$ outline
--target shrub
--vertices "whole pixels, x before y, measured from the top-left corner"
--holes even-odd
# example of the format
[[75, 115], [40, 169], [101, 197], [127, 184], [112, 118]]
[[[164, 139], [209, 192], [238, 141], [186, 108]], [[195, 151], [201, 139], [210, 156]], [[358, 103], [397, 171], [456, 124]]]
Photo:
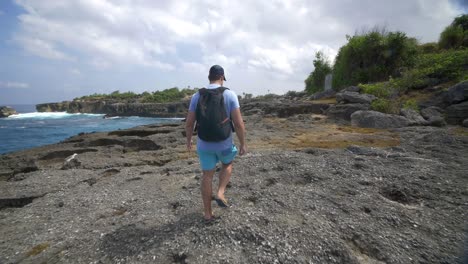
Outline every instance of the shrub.
[[455, 18], [453, 22], [448, 26], [444, 30], [440, 35], [439, 40], [439, 47], [446, 49], [456, 49], [464, 47], [468, 47], [468, 13]]
[[412, 99], [409, 99], [405, 101], [403, 105], [403, 108], [407, 109], [411, 109], [417, 111], [419, 111], [419, 107], [416, 100]]
[[414, 65], [417, 52], [417, 41], [413, 38], [408, 38], [404, 32], [386, 32], [377, 28], [362, 35], [356, 35], [352, 37], [348, 37], [348, 43], [339, 49], [333, 69], [333, 87], [338, 89], [346, 86], [387, 80], [390, 75], [397, 76], [402, 67], [410, 67]]
[[391, 100], [379, 98], [379, 99], [374, 100], [371, 104], [371, 109], [379, 112], [391, 114], [399, 114], [400, 110], [400, 105], [398, 101], [396, 100]]
[[424, 54], [429, 53], [434, 53], [439, 51], [439, 44], [435, 42], [429, 42], [431, 43], [427, 43], [419, 45], [418, 48], [420, 52], [420, 53]]
[[359, 87], [362, 89], [363, 93], [371, 94], [381, 98], [385, 98], [391, 95], [394, 91], [394, 89], [390, 86], [388, 82], [377, 82], [379, 83], [365, 84], [359, 84]]
[[315, 54], [315, 58], [313, 62], [314, 67], [314, 71], [312, 71], [305, 81], [305, 90], [307, 93], [312, 94], [324, 90], [324, 87], [326, 75], [331, 73], [332, 69], [330, 64], [327, 59], [323, 53], [319, 51]]

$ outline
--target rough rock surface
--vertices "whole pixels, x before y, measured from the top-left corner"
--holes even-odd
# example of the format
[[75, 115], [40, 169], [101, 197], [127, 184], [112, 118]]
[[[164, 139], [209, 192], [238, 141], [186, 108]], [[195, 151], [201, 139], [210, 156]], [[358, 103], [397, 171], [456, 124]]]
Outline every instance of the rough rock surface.
[[337, 119], [337, 120], [341, 119], [343, 120], [350, 121], [351, 119], [351, 115], [355, 112], [361, 110], [367, 110], [369, 109], [369, 105], [365, 104], [338, 104], [332, 106], [326, 111], [326, 115], [330, 118]]
[[332, 90], [328, 90], [320, 92], [315, 93], [309, 97], [312, 100], [318, 100], [323, 98], [327, 98], [331, 97], [335, 95], [335, 91], [331, 89]]
[[465, 127], [468, 127], [468, 119], [466, 119], [464, 120], [462, 125]]
[[357, 111], [351, 115], [351, 124], [354, 126], [372, 128], [396, 128], [408, 126], [410, 122], [407, 118], [398, 115], [386, 114], [380, 112], [374, 111]]
[[407, 118], [410, 126], [419, 125], [427, 125], [428, 123], [418, 112], [412, 109], [401, 109], [401, 115]]
[[8, 116], [12, 115], [17, 114], [16, 110], [11, 107], [7, 106], [0, 106], [0, 118], [8, 117]]
[[377, 98], [373, 95], [367, 94], [361, 94], [357, 92], [349, 92], [345, 91], [347, 92], [341, 92], [336, 94], [336, 98], [337, 102], [342, 103], [352, 103], [365, 104], [369, 104], [374, 100]]
[[440, 108], [435, 106], [432, 106], [421, 110], [421, 114], [427, 121], [428, 125], [440, 127], [446, 126], [447, 124], [443, 115], [444, 111]]
[[[315, 114], [304, 114], [283, 118], [245, 117], [250, 153], [236, 159], [231, 182], [226, 194], [233, 207], [227, 209], [213, 208], [221, 220], [211, 225], [205, 225], [202, 220], [202, 208], [199, 189], [201, 172], [194, 152], [185, 151], [184, 124], [142, 126], [126, 130], [78, 135], [56, 144], [0, 156], [0, 169], [13, 172], [13, 161], [28, 159], [37, 163], [38, 170], [18, 173], [11, 179], [0, 180], [0, 263], [352, 263], [460, 263], [467, 228], [468, 200], [466, 170], [468, 162], [468, 136], [451, 128], [411, 127], [389, 131], [336, 125]], [[137, 138], [153, 141], [162, 148], [145, 150], [130, 150], [123, 143]], [[77, 152], [82, 166], [60, 171], [64, 159]]]
[[454, 104], [446, 108], [446, 112], [447, 120], [448, 124], [461, 125], [463, 121], [464, 120], [468, 118], [468, 101], [466, 101], [458, 104]]
[[464, 101], [468, 100], [468, 81], [464, 81], [453, 86], [448, 89], [446, 99], [449, 104], [457, 104]]
[[357, 86], [350, 86], [342, 90], [342, 92], [355, 92], [359, 93], [361, 90], [361, 88]]

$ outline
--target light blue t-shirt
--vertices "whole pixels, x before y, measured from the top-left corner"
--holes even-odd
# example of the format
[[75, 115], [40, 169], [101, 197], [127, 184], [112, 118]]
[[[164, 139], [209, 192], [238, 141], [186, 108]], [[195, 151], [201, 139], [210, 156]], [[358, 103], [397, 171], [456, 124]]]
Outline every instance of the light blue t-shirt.
[[[232, 147], [233, 141], [232, 137], [232, 133], [226, 140], [219, 142], [210, 142], [204, 141], [198, 137], [197, 144], [197, 150], [216, 151], [220, 151], [225, 150]], [[225, 90], [223, 94], [224, 98], [224, 102], [226, 111], [228, 117], [230, 117], [230, 113], [235, 109], [240, 108], [239, 102], [237, 96], [233, 91], [229, 90]], [[195, 112], [199, 98], [199, 91], [192, 96], [189, 108], [189, 112]], [[205, 88], [210, 89], [215, 89], [221, 86], [218, 84], [210, 84]]]

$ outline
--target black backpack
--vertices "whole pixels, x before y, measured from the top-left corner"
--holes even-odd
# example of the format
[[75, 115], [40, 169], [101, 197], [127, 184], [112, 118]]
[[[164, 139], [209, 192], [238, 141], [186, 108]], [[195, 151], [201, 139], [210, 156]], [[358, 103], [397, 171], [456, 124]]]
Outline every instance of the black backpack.
[[203, 88], [198, 91], [200, 96], [197, 104], [196, 113], [196, 117], [197, 123], [196, 127], [199, 138], [205, 141], [212, 142], [217, 142], [225, 140], [231, 135], [232, 125], [231, 119], [227, 115], [225, 107], [223, 92], [229, 88], [223, 87], [219, 87], [215, 89], [209, 89]]

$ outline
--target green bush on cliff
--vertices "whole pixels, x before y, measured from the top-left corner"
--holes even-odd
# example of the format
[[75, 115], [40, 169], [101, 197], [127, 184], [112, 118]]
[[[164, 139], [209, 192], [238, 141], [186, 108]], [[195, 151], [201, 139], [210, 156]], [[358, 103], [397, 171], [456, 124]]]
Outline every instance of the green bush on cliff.
[[148, 92], [144, 92], [141, 94], [137, 94], [133, 92], [127, 92], [121, 93], [117, 90], [109, 94], [99, 94], [95, 93], [91, 95], [79, 97], [73, 100], [117, 100], [125, 102], [131, 101], [140, 102], [152, 102], [156, 103], [173, 102], [178, 101], [194, 94], [198, 89], [184, 89], [180, 90], [176, 87], [173, 88], [167, 89], [162, 91]]
[[405, 67], [410, 67], [414, 66], [418, 49], [416, 39], [407, 37], [404, 32], [388, 32], [377, 28], [363, 34], [351, 37], [347, 37], [348, 43], [339, 49], [333, 69], [333, 88], [338, 89], [351, 85], [356, 85], [360, 83], [367, 83], [387, 80], [391, 75], [395, 76], [399, 74], [400, 70]]
[[393, 91], [394, 90], [391, 86], [390, 88], [390, 83], [386, 82], [380, 82], [376, 83], [364, 84], [359, 84], [359, 86], [362, 90], [363, 93], [370, 94], [374, 95], [381, 98], [385, 98], [389, 96]]
[[312, 94], [324, 90], [324, 87], [326, 75], [332, 72], [332, 68], [328, 60], [323, 53], [324, 52], [318, 51], [320, 52], [316, 52], [314, 62], [313, 60], [314, 70], [310, 74], [305, 81], [305, 91], [310, 94]]
[[439, 42], [439, 47], [445, 49], [456, 49], [466, 47], [464, 48], [468, 47], [468, 13], [455, 18], [453, 22], [448, 26], [444, 30], [440, 35]]
[[171, 102], [178, 101], [189, 96], [190, 96], [195, 93], [197, 89], [186, 89], [180, 90], [176, 87], [168, 89], [161, 91], [156, 91], [152, 93], [145, 94], [142, 99], [142, 102], [151, 102], [156, 103]]
[[400, 103], [396, 100], [386, 99], [381, 98], [374, 100], [371, 104], [371, 108], [372, 110], [384, 113], [393, 114], [399, 114], [400, 108]]

